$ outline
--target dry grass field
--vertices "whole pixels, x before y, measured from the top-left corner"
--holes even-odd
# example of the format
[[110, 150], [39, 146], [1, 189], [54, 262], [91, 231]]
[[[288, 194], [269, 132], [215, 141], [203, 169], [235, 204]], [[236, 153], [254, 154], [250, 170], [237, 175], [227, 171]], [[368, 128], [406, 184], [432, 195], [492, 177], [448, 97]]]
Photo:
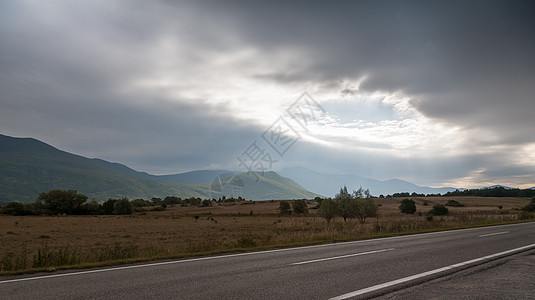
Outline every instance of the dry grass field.
[[[205, 207], [169, 207], [164, 211], [148, 211], [125, 216], [0, 216], [0, 271], [4, 274], [14, 271], [37, 269], [54, 269], [65, 265], [82, 266], [105, 264], [213, 253], [337, 241], [416, 232], [512, 222], [531, 217], [521, 214], [519, 209], [530, 201], [526, 198], [436, 197], [412, 198], [417, 203], [417, 213], [413, 215], [400, 214], [398, 207], [401, 198], [375, 199], [379, 205], [379, 218], [367, 219], [364, 225], [353, 219], [344, 222], [342, 218], [336, 218], [329, 224], [311, 208], [307, 216], [279, 216], [279, 201], [244, 202], [236, 205]], [[449, 207], [450, 215], [442, 217], [427, 218], [426, 213], [435, 203], [443, 204], [452, 199], [459, 201], [466, 207]], [[316, 205], [316, 201], [308, 201], [309, 209]]]

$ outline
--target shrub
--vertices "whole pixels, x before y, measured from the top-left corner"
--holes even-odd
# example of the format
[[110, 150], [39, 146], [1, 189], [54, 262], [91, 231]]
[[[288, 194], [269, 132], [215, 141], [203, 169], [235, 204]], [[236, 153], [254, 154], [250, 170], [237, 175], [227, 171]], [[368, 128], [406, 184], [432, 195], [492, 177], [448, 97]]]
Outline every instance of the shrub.
[[411, 199], [406, 198], [402, 200], [401, 201], [399, 208], [400, 212], [406, 214], [414, 214], [416, 211], [416, 206], [415, 201]]
[[108, 215], [114, 214], [113, 213], [114, 209], [114, 205], [117, 200], [118, 199], [107, 199], [102, 205], [102, 213]]
[[369, 217], [373, 218], [378, 216], [378, 206], [374, 201], [372, 198], [361, 199], [357, 198], [358, 204], [359, 209], [358, 209], [357, 213], [357, 217], [361, 223], [365, 223], [366, 218]]
[[307, 214], [308, 212], [308, 208], [305, 200], [295, 200], [293, 201], [292, 202], [292, 208], [294, 213], [297, 214]]
[[318, 214], [326, 219], [326, 220], [328, 224], [333, 217], [337, 214], [338, 209], [336, 204], [332, 199], [328, 198], [323, 200], [321, 205], [318, 211]]
[[16, 216], [19, 215], [24, 215], [24, 206], [22, 203], [16, 202], [11, 202], [4, 207], [0, 209], [0, 213], [8, 214]]
[[531, 200], [533, 201], [531, 202], [522, 208], [522, 211], [527, 212], [535, 212], [535, 201]]
[[291, 215], [292, 211], [291, 210], [291, 206], [288, 201], [281, 201], [279, 205], [279, 209], [281, 217], [282, 216], [287, 215]]
[[152, 205], [152, 203], [143, 199], [135, 199], [131, 201], [132, 206], [135, 207], [144, 207]]
[[455, 200], [448, 200], [446, 204], [445, 204], [446, 206], [455, 207], [464, 207], [465, 205]]
[[433, 206], [433, 207], [428, 213], [429, 215], [434, 216], [439, 216], [448, 215], [449, 213], [449, 212], [448, 208], [443, 205], [439, 204], [437, 204]]
[[123, 198], [116, 201], [115, 202], [113, 206], [113, 214], [118, 215], [126, 215], [131, 214], [133, 213], [133, 209], [132, 205], [128, 199], [127, 198]]
[[41, 193], [38, 198], [35, 204], [42, 205], [44, 209], [48, 211], [52, 214], [84, 214], [83, 205], [86, 201], [88, 197], [82, 194], [78, 194], [76, 190], [52, 190], [47, 193]]

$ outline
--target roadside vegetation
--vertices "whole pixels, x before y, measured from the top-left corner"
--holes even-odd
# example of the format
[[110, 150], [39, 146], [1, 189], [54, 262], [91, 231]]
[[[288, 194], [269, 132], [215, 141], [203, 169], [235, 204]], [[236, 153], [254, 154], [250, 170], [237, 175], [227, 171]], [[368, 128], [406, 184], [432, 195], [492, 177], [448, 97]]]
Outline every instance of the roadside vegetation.
[[246, 201], [242, 199], [182, 199], [174, 197], [143, 199], [110, 199], [104, 202], [89, 201], [74, 191], [54, 191], [43, 193], [35, 203], [22, 205], [11, 203], [0, 208], [0, 249], [0, 274], [11, 274], [18, 272], [55, 270], [63, 268], [84, 267], [168, 258], [172, 258], [322, 243], [440, 230], [535, 220], [535, 198], [455, 196], [405, 197], [391, 197], [375, 198], [362, 189], [350, 193], [344, 186], [333, 198], [323, 198], [280, 201]]

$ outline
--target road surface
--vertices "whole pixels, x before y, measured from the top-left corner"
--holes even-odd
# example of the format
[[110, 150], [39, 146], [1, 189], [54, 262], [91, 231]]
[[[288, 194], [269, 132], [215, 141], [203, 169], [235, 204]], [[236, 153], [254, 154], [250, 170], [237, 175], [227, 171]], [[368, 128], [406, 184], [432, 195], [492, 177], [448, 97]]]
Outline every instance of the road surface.
[[456, 272], [467, 267], [500, 257], [535, 248], [535, 223], [518, 224], [450, 231], [303, 247], [149, 263], [100, 269], [83, 270], [0, 278], [0, 299], [201, 299], [340, 299], [377, 296], [396, 289]]

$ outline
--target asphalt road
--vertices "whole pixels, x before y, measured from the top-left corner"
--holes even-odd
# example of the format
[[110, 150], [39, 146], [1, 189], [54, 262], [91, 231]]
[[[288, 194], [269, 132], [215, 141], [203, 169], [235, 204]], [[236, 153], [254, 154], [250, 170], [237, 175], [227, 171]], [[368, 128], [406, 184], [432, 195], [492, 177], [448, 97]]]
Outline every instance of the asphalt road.
[[377, 296], [401, 287], [412, 285], [458, 271], [472, 265], [488, 260], [535, 248], [535, 223], [520, 224], [451, 231], [342, 243], [218, 256], [124, 266], [120, 267], [0, 278], [0, 299], [320, 299]]
[[535, 293], [533, 285], [535, 281], [535, 250], [529, 251], [495, 260], [484, 264], [421, 284], [394, 292], [376, 299], [381, 300], [436, 300], [459, 299], [501, 299], [505, 300], [518, 299], [531, 299], [535, 298]]

